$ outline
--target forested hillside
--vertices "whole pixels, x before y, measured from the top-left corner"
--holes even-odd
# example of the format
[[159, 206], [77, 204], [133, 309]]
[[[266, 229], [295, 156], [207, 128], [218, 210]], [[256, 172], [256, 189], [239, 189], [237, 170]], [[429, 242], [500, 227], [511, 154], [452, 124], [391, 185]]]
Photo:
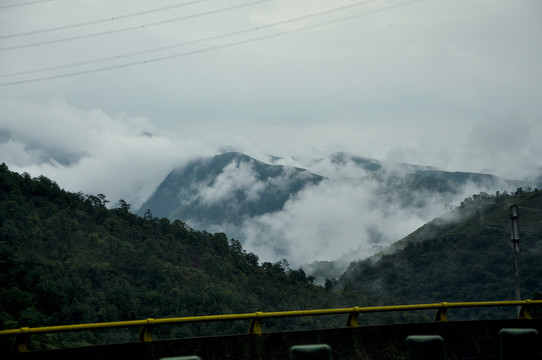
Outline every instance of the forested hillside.
[[[513, 195], [499, 193], [495, 195], [481, 194], [468, 198], [454, 211], [425, 225], [409, 236], [374, 257], [353, 263], [339, 281], [348, 290], [362, 292], [379, 304], [416, 303], [509, 300], [515, 300], [513, 263], [509, 224], [510, 205], [517, 204], [520, 216], [520, 242], [522, 250], [518, 255], [521, 291], [523, 300], [539, 296], [542, 289], [542, 191], [526, 192], [519, 188]], [[465, 313], [467, 317], [504, 317], [513, 316], [514, 309], [498, 311], [494, 309], [485, 309], [480, 311]]]
[[[157, 218], [148, 213], [144, 218], [131, 214], [129, 204], [121, 200], [116, 208], [107, 209], [105, 197], [70, 193], [59, 188], [56, 183], [44, 177], [35, 178], [11, 172], [2, 164], [0, 170], [0, 325], [1, 329], [153, 318], [333, 307], [337, 305], [333, 292], [311, 284], [312, 280], [301, 270], [290, 270], [286, 261], [259, 264], [257, 255], [243, 251], [239, 242], [224, 235], [192, 230], [179, 220], [171, 222], [165, 218]], [[172, 328], [163, 336], [184, 336], [196, 334], [217, 334], [223, 332], [246, 332], [248, 323], [213, 323]], [[76, 333], [49, 337], [47, 344], [85, 344], [104, 341], [100, 334]], [[106, 335], [108, 341], [135, 340], [133, 330]], [[323, 326], [319, 319], [302, 320], [309, 326]], [[285, 325], [270, 323], [266, 326], [278, 328]]]

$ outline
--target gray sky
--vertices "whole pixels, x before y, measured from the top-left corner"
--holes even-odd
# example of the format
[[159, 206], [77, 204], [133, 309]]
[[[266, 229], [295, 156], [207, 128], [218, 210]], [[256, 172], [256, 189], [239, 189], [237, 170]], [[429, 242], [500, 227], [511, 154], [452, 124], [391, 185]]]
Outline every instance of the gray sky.
[[286, 157], [285, 163], [322, 157], [341, 150], [382, 160], [430, 165], [447, 170], [491, 173], [508, 178], [524, 179], [542, 174], [542, 3], [538, 0], [423, 0], [419, 1], [387, 0], [359, 2], [351, 0], [283, 0], [255, 1], [224, 0], [180, 1], [97, 0], [93, 1], [56, 0], [11, 7], [28, 1], [0, 0], [0, 160], [16, 171], [47, 175], [68, 190], [105, 194], [113, 202], [122, 197], [137, 208], [172, 168], [196, 156], [215, 154], [225, 149], [234, 149], [261, 159], [267, 154]]

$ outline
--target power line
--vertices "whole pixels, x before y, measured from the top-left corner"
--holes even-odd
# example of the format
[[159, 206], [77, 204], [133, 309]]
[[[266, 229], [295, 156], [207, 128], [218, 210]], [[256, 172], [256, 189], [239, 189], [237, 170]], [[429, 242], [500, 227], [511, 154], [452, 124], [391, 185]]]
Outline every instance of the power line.
[[[175, 8], [182, 7], [210, 0], [193, 0], [195, 1], [186, 2], [179, 4], [144, 11], [117, 16], [96, 20], [80, 23], [56, 27], [32, 31], [1, 36], [0, 35], [0, 39], [4, 39], [24, 36], [37, 34], [56, 31], [80, 27], [102, 23], [144, 15], [151, 13], [163, 11], [168, 10]], [[44, 0], [47, 1], [55, 1], [53, 0]]]
[[212, 10], [205, 12], [194, 14], [147, 24], [139, 25], [118, 29], [84, 35], [46, 41], [22, 45], [0, 48], [0, 51], [14, 50], [19, 49], [37, 46], [46, 45], [63, 42], [83, 39], [93, 37], [106, 35], [138, 29], [170, 23], [194, 18], [231, 10], [254, 5], [265, 2], [272, 1], [270, 0], [256, 0], [256, 1], [219, 9]]
[[[227, 48], [242, 45], [248, 43], [255, 42], [283, 35], [290, 34], [321, 26], [370, 15], [410, 5], [425, 0], [413, 0], [397, 4], [367, 12], [348, 16], [302, 27], [277, 33], [239, 41], [229, 43], [183, 53], [176, 54], [128, 63], [92, 69], [43, 77], [4, 83], [0, 83], [0, 87], [17, 85], [44, 81], [66, 77], [70, 77], [105, 71], [122, 68], [163, 61], [186, 56]], [[379, 0], [370, 0], [364, 2], [366, 3]]]
[[340, 7], [326, 10], [298, 17], [256, 27], [213, 36], [205, 38], [170, 45], [166, 46], [149, 49], [113, 56], [62, 65], [55, 66], [39, 69], [7, 74], [0, 74], [0, 77], [10, 77], [61, 69], [71, 67], [85, 65], [124, 58], [159, 51], [210, 41], [256, 31], [271, 27], [299, 21], [314, 17], [345, 10], [351, 8], [367, 4], [379, 0], [365, 0], [356, 3], [350, 4]]
[[40, 0], [38, 1], [34, 1], [23, 3], [14, 4], [8, 5], [2, 5], [1, 4], [0, 9], [2, 9], [17, 7], [24, 6], [38, 4], [38, 3], [51, 2], [56, 0]]

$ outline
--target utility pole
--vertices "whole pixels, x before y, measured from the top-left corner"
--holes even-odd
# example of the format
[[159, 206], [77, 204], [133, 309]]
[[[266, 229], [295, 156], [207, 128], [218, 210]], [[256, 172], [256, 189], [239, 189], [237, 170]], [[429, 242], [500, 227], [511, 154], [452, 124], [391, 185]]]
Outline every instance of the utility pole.
[[[519, 221], [518, 206], [513, 204], [510, 208], [510, 224], [511, 242], [513, 253], [513, 258], [515, 278], [515, 292], [516, 300], [521, 300], [520, 289], [519, 277], [518, 260], [518, 254], [521, 250], [519, 240]], [[518, 306], [517, 310], [519, 315], [520, 307]]]

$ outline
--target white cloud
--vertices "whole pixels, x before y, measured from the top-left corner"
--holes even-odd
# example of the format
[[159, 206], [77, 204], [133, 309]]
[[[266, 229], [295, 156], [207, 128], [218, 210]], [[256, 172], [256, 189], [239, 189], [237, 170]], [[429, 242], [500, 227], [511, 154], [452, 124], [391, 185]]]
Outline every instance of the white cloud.
[[224, 168], [223, 172], [217, 176], [215, 182], [210, 185], [203, 186], [199, 191], [200, 196], [203, 202], [207, 204], [212, 204], [234, 198], [236, 191], [242, 191], [246, 197], [246, 201], [257, 201], [265, 187], [265, 183], [257, 179], [257, 175], [253, 168], [252, 163], [240, 162], [233, 161]]
[[58, 183], [62, 187], [75, 192], [80, 191], [91, 194], [103, 193], [114, 203], [122, 197], [136, 208], [147, 199], [169, 171], [196, 156], [215, 154], [213, 150], [202, 143], [188, 139], [180, 141], [163, 134], [145, 119], [121, 114], [112, 116], [98, 109], [80, 110], [61, 101], [54, 101], [44, 105], [29, 103], [14, 103], [4, 102], [0, 107], [0, 129], [11, 138], [0, 145], [3, 151], [0, 161], [6, 162], [13, 171], [27, 172], [34, 176], [45, 175]]
[[362, 168], [354, 163], [350, 157], [345, 158], [345, 161], [341, 163], [333, 163], [331, 157], [327, 157], [319, 161], [313, 163], [308, 166], [308, 169], [312, 172], [323, 176], [327, 178], [334, 179], [357, 178], [361, 178], [367, 175], [367, 171]]
[[534, 178], [541, 175], [542, 163], [542, 143], [539, 138], [542, 133], [542, 115], [534, 119], [528, 119], [518, 113], [509, 113], [489, 120], [481, 121], [475, 125], [456, 158], [456, 166], [461, 164], [464, 168], [477, 169], [482, 172], [496, 173], [505, 178]]
[[10, 139], [4, 143], [0, 143], [0, 153], [4, 155], [2, 155], [2, 161], [9, 164], [17, 164], [20, 166], [26, 166], [42, 162], [44, 157], [42, 150], [36, 149], [27, 149], [25, 144], [20, 142]]
[[[423, 189], [415, 190], [409, 189], [407, 194], [398, 186], [397, 177], [391, 185], [387, 185], [386, 179], [379, 181], [370, 177], [345, 177], [335, 176], [316, 185], [306, 188], [288, 200], [283, 209], [246, 220], [235, 232], [240, 233], [246, 249], [255, 253], [264, 261], [277, 261], [284, 257], [295, 267], [315, 261], [328, 260], [340, 260], [345, 268], [353, 260], [372, 256], [377, 250], [403, 238], [427, 222], [448, 212], [467, 197], [484, 191], [492, 194], [497, 190], [511, 190], [500, 184], [482, 184], [468, 183], [455, 194], [439, 194]], [[319, 162], [320, 173], [355, 174], [355, 165], [345, 162], [343, 171], [335, 163]], [[401, 171], [394, 171], [392, 164], [387, 163], [386, 171], [381, 175], [398, 177], [406, 174]]]
[[403, 237], [421, 225], [431, 216], [430, 211], [435, 210], [432, 206], [438, 207], [442, 212], [442, 205], [430, 205], [420, 213], [401, 208], [397, 204], [384, 202], [377, 194], [378, 184], [372, 180], [346, 180], [325, 180], [318, 185], [308, 188], [289, 200], [281, 211], [249, 219], [243, 224], [241, 230], [245, 238], [245, 247], [261, 256], [262, 260], [275, 261], [285, 256], [291, 264], [295, 266], [318, 260], [335, 260], [346, 255], [353, 254], [359, 257], [364, 257], [374, 253], [374, 246], [384, 246]]

